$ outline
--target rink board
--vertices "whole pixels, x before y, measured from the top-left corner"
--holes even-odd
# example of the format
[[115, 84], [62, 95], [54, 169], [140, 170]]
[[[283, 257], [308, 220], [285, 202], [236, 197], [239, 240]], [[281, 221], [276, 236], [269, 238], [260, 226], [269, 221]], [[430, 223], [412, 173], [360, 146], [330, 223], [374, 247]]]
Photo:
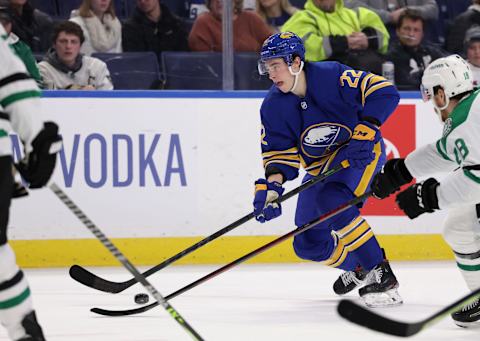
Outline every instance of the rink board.
[[[250, 212], [254, 180], [262, 176], [259, 140], [260, 122], [258, 111], [265, 92], [201, 92], [159, 91], [71, 92], [45, 92], [43, 100], [44, 119], [52, 119], [59, 123], [64, 140], [64, 146], [53, 179], [108, 236], [114, 239], [137, 264], [155, 264], [220, 229]], [[50, 191], [46, 189], [32, 192], [30, 197], [13, 201], [9, 234], [21, 264], [25, 266], [64, 266], [74, 263], [96, 265], [113, 265], [115, 261]], [[411, 221], [398, 211], [392, 201], [373, 201], [368, 203], [363, 213], [394, 259], [450, 259], [452, 255], [440, 236], [444, 212], [433, 214]], [[402, 93], [401, 105], [382, 129], [390, 156], [403, 157], [414, 148], [436, 140], [441, 133], [441, 126], [430, 105], [422, 102], [417, 93]], [[282, 217], [263, 225], [251, 221], [236, 229], [223, 238], [185, 258], [185, 263], [221, 263], [242, 255], [270, 240], [293, 229], [295, 199], [284, 203]], [[291, 241], [285, 243], [252, 260], [263, 262], [287, 262], [298, 261], [291, 249]], [[298, 180], [288, 184], [287, 191], [300, 184]], [[20, 150], [14, 136], [14, 154]]]

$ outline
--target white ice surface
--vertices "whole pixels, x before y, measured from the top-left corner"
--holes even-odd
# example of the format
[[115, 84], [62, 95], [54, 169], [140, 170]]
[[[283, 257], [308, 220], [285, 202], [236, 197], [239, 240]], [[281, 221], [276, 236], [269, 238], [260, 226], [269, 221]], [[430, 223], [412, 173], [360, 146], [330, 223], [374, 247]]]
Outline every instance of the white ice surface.
[[[337, 315], [336, 306], [339, 299], [330, 288], [340, 272], [314, 263], [302, 263], [289, 265], [242, 265], [228, 271], [171, 300], [172, 304], [205, 340], [226, 341], [235, 340], [314, 341], [355, 341], [398, 340], [402, 339], [381, 334], [359, 327], [344, 320]], [[114, 341], [191, 340], [187, 333], [160, 306], [142, 314], [128, 317], [108, 317], [98, 316], [88, 311], [92, 306], [113, 309], [126, 309], [138, 307], [133, 301], [134, 294], [146, 291], [138, 284], [119, 294], [109, 294], [96, 291], [73, 281], [68, 274], [68, 269], [26, 270], [31, 286], [38, 315], [49, 341]], [[453, 261], [422, 263], [399, 262], [391, 264], [400, 282], [399, 291], [405, 302], [401, 307], [377, 309], [379, 313], [404, 321], [415, 321], [425, 318], [469, 292]], [[218, 268], [213, 266], [171, 266], [150, 277], [152, 283], [164, 296]], [[448, 317], [410, 339], [429, 340], [467, 341], [480, 340], [480, 329], [467, 330], [456, 327]], [[93, 272], [107, 279], [120, 281], [131, 278], [124, 268], [90, 268]], [[5, 331], [0, 328], [0, 340], [8, 340]], [[347, 296], [358, 301], [357, 293]]]

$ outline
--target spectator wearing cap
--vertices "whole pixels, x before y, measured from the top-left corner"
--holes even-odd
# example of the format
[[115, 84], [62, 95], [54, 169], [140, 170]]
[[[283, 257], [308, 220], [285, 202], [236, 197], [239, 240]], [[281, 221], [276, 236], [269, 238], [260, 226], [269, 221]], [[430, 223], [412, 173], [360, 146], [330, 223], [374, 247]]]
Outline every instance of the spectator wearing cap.
[[7, 42], [13, 50], [18, 57], [22, 60], [29, 74], [37, 83], [42, 88], [42, 83], [41, 78], [37, 64], [35, 59], [29, 46], [18, 38], [12, 31], [12, 11], [9, 7], [7, 1], [0, 1], [0, 22], [3, 26], [8, 36]]
[[51, 17], [45, 13], [33, 7], [28, 0], [8, 0], [10, 8], [12, 9], [12, 31], [18, 36], [20, 40], [24, 42], [31, 48], [33, 52], [46, 52], [50, 46], [52, 30], [53, 28], [53, 21]]
[[464, 45], [463, 43], [465, 39], [466, 31], [473, 26], [480, 25], [480, 0], [473, 0], [471, 6], [464, 12], [456, 17], [453, 22], [450, 26], [447, 33], [445, 47], [447, 51], [463, 55], [464, 49]]
[[46, 55], [43, 61], [39, 63], [39, 68], [44, 84], [47, 89], [88, 90], [112, 90], [113, 86], [110, 78], [110, 74], [105, 63], [99, 59], [84, 55], [80, 53], [81, 46], [84, 41], [83, 29], [77, 24], [71, 21], [65, 21], [60, 23], [54, 28], [53, 43], [52, 47]]
[[79, 8], [72, 11], [70, 20], [80, 25], [84, 33], [85, 41], [82, 45], [81, 52], [87, 55], [98, 52], [105, 53], [117, 53], [122, 52], [121, 41], [121, 24], [115, 13], [114, 0], [83, 0]]
[[187, 33], [184, 22], [172, 13], [169, 8], [158, 0], [137, 0], [135, 10], [131, 17], [123, 24], [122, 31], [122, 43], [124, 51], [153, 51], [158, 55], [163, 51], [184, 51], [188, 50]]
[[400, 40], [391, 44], [389, 51], [386, 58], [395, 64], [395, 84], [401, 90], [418, 90], [420, 86], [423, 73], [426, 67], [432, 62], [438, 58], [445, 56], [445, 52], [433, 45], [423, 41], [425, 21], [419, 12], [409, 9], [402, 13], [397, 24], [396, 34]]
[[[247, 10], [243, 10], [243, 0], [234, 0], [233, 3], [233, 39], [234, 51], [239, 52], [254, 52], [259, 51], [262, 44], [274, 31], [253, 11]], [[193, 26], [188, 39], [191, 51], [214, 51], [218, 52], [222, 51], [222, 30], [223, 0], [207, 0], [206, 3], [209, 12], [203, 13], [196, 19]]]
[[474, 26], [468, 30], [467, 29], [465, 40], [465, 47], [467, 59], [468, 62], [472, 71], [475, 86], [480, 86], [480, 26]]

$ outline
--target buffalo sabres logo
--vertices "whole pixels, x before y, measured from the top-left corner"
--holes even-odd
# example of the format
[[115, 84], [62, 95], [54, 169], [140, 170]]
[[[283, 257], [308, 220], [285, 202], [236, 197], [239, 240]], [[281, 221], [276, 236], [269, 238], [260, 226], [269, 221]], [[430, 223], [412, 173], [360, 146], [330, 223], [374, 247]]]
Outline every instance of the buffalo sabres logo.
[[340, 131], [339, 127], [331, 125], [325, 125], [309, 130], [307, 136], [305, 136], [304, 141], [305, 144], [312, 147], [325, 147], [331, 145], [332, 143], [337, 137]]
[[321, 157], [330, 154], [338, 148], [339, 146], [348, 141], [352, 134], [351, 130], [348, 127], [334, 123], [322, 123], [320, 124], [312, 125], [305, 130], [302, 135], [302, 149], [307, 156], [314, 157]]

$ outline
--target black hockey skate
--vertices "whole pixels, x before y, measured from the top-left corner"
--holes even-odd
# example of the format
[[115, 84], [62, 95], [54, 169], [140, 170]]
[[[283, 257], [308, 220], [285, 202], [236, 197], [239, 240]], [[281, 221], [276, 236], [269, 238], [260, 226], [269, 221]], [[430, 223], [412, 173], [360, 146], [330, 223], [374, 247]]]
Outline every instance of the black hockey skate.
[[33, 311], [26, 315], [22, 321], [22, 325], [25, 330], [27, 334], [27, 336], [17, 341], [46, 341], [45, 337], [44, 337], [42, 329], [37, 321], [35, 311]]
[[18, 198], [22, 197], [30, 195], [29, 194], [29, 193], [25, 186], [20, 182], [14, 182], [13, 186], [12, 197], [13, 198]]
[[358, 287], [362, 286], [366, 283], [364, 281], [368, 272], [363, 269], [359, 264], [354, 271], [346, 271], [340, 275], [338, 279], [334, 282], [333, 287], [334, 292], [338, 295], [343, 295], [353, 290]]
[[480, 328], [480, 298], [478, 298], [470, 304], [464, 306], [463, 308], [456, 312], [451, 315], [454, 323], [461, 327], [468, 328]]
[[387, 260], [385, 260], [379, 264], [366, 275], [365, 286], [359, 289], [359, 294], [362, 298], [368, 307], [377, 307], [396, 306], [404, 302], [398, 293], [399, 284]]

